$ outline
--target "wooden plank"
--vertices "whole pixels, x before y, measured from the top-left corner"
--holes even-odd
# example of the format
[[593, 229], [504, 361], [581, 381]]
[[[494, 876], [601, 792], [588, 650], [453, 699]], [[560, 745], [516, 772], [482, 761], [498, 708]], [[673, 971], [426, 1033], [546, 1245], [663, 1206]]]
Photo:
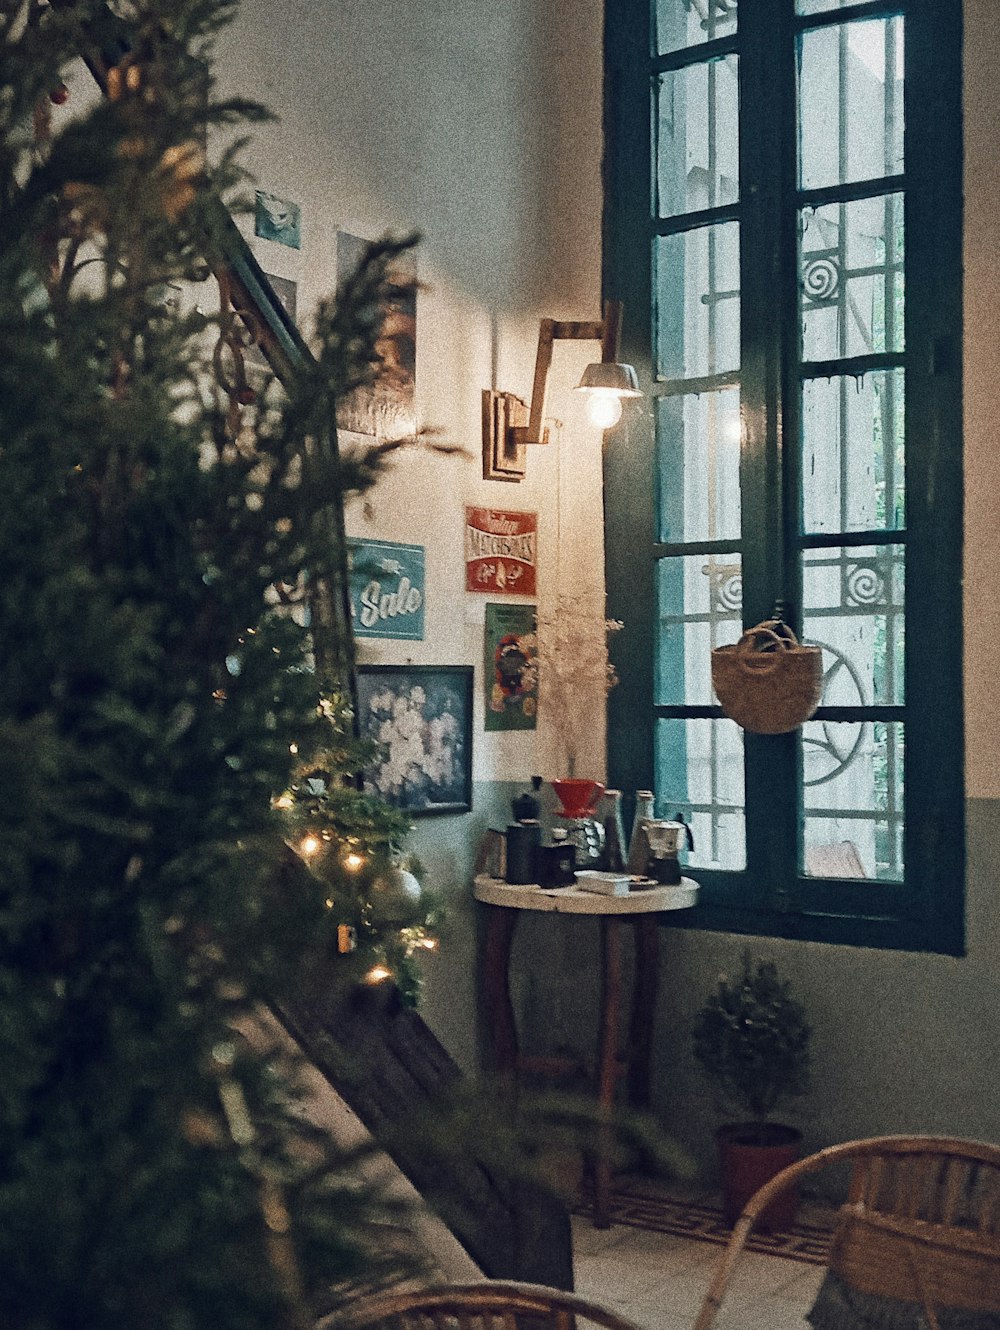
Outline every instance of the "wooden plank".
[[313, 985], [313, 995], [272, 1003], [274, 1013], [306, 1055], [371, 1132], [489, 1278], [525, 1281], [571, 1290], [573, 1282], [570, 1224], [565, 1206], [531, 1183], [502, 1176], [471, 1153], [449, 1160], [445, 1166], [416, 1139], [407, 1140], [406, 1125], [461, 1082], [462, 1073], [418, 1013], [402, 1005], [394, 989], [379, 990], [378, 1000], [338, 1001]]

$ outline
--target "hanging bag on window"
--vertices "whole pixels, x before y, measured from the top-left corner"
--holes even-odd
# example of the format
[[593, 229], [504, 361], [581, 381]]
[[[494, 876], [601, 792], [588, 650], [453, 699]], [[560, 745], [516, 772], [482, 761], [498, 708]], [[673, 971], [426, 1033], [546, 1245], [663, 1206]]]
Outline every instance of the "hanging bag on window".
[[712, 684], [724, 713], [748, 731], [761, 734], [780, 734], [796, 728], [811, 717], [819, 704], [822, 688], [822, 652], [820, 647], [800, 645], [792, 629], [780, 620], [770, 619], [746, 630], [736, 644], [715, 648], [711, 654]]

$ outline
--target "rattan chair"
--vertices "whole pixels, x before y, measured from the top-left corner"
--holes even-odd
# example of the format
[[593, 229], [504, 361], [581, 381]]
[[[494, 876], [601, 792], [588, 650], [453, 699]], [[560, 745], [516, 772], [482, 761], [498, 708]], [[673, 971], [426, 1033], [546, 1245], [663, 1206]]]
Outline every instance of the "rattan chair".
[[789, 1166], [758, 1191], [745, 1206], [719, 1263], [693, 1330], [710, 1330], [749, 1234], [768, 1203], [807, 1176], [844, 1161], [851, 1164], [847, 1198], [838, 1211], [828, 1259], [828, 1273], [810, 1317], [817, 1330], [848, 1325], [894, 1327], [918, 1323], [926, 1330], [941, 1330], [941, 1320], [964, 1326], [1000, 1326], [1000, 1146], [947, 1138], [890, 1136], [854, 1141], [830, 1147]]
[[320, 1323], [324, 1330], [417, 1330], [571, 1330], [591, 1325], [611, 1330], [637, 1330], [632, 1323], [607, 1309], [566, 1292], [539, 1285], [485, 1280], [470, 1284], [441, 1286], [368, 1298], [342, 1315], [328, 1318]]

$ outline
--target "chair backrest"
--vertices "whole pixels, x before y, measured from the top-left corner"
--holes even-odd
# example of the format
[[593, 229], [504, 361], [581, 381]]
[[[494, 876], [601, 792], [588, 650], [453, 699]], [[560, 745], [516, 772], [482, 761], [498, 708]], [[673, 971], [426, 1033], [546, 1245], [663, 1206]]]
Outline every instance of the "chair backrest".
[[372, 1297], [320, 1323], [322, 1330], [375, 1330], [378, 1326], [391, 1330], [560, 1330], [569, 1330], [589, 1324], [609, 1330], [637, 1330], [631, 1322], [603, 1307], [561, 1290], [524, 1283], [493, 1281], [484, 1281], [468, 1284], [443, 1286]]
[[829, 1268], [851, 1288], [865, 1295], [910, 1301], [922, 1305], [933, 1330], [940, 1307], [1000, 1313], [1000, 1146], [951, 1138], [889, 1136], [849, 1142], [827, 1148], [784, 1169], [750, 1199], [733, 1230], [695, 1324], [695, 1330], [709, 1330], [728, 1287], [734, 1266], [761, 1212], [776, 1197], [807, 1176], [846, 1161], [852, 1165], [847, 1199], [840, 1209], [830, 1249]]

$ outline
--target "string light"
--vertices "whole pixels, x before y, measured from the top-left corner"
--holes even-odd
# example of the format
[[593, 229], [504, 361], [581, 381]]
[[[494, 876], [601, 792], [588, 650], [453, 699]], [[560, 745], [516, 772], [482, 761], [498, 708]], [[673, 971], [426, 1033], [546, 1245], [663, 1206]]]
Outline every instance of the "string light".
[[299, 750], [297, 743], [292, 742], [289, 746], [289, 752], [293, 755], [297, 755]]
[[369, 970], [364, 977], [366, 983], [373, 985], [379, 984], [392, 977], [392, 973], [384, 964], [378, 963]]
[[343, 858], [344, 867], [351, 873], [359, 871], [365, 862], [364, 856], [356, 852], [350, 852]]
[[316, 836], [309, 834], [303, 838], [299, 845], [299, 852], [306, 857], [310, 857], [314, 855], [319, 851], [321, 844], [320, 840]]

